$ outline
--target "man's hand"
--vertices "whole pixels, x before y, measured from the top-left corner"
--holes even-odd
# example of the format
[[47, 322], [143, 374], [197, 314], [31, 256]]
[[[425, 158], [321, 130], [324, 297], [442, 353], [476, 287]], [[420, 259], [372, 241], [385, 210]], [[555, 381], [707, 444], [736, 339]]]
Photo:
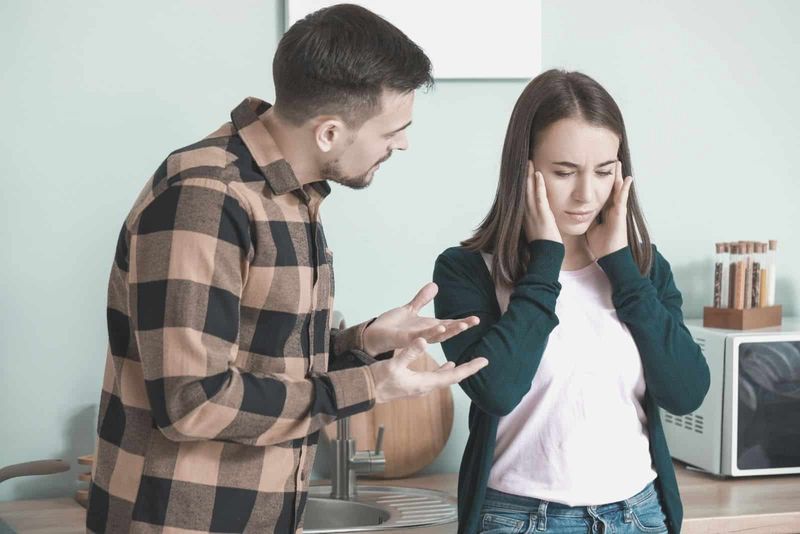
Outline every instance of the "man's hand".
[[478, 317], [474, 316], [456, 320], [441, 320], [434, 318], [418, 316], [419, 311], [432, 300], [438, 291], [436, 283], [427, 283], [408, 304], [388, 311], [382, 314], [365, 329], [363, 337], [364, 351], [373, 356], [390, 350], [407, 348], [415, 338], [422, 338], [429, 343], [439, 343], [456, 335], [479, 323]]
[[434, 390], [450, 386], [474, 374], [487, 365], [489, 361], [483, 357], [479, 357], [456, 367], [453, 362], [447, 362], [434, 371], [426, 371], [420, 372], [409, 369], [409, 365], [421, 355], [425, 353], [426, 340], [420, 337], [413, 340], [411, 344], [406, 348], [397, 352], [393, 358], [371, 364], [368, 368], [372, 373], [376, 389], [376, 403], [384, 403], [400, 398], [422, 396]]

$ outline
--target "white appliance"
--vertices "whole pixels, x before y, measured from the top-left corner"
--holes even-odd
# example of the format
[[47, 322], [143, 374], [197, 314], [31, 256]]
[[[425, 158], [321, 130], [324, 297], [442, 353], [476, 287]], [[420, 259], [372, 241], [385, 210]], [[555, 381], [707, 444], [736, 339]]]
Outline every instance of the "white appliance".
[[783, 326], [744, 331], [702, 327], [702, 320], [687, 320], [686, 324], [694, 339], [701, 347], [709, 366], [711, 379], [708, 393], [700, 407], [688, 415], [676, 416], [661, 409], [661, 417], [671, 455], [677, 459], [714, 474], [732, 476], [770, 475], [800, 473], [800, 319], [784, 319]]

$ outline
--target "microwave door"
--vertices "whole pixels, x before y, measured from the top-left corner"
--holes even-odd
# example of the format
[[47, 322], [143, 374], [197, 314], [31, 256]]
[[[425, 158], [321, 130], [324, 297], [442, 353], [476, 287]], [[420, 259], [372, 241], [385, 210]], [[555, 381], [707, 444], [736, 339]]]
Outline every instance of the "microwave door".
[[750, 475], [792, 473], [800, 472], [800, 339], [782, 339], [774, 335], [763, 340], [753, 337], [734, 338], [733, 344], [730, 381], [726, 380], [732, 395], [731, 401], [727, 406], [731, 424], [729, 444], [730, 473], [734, 475]]

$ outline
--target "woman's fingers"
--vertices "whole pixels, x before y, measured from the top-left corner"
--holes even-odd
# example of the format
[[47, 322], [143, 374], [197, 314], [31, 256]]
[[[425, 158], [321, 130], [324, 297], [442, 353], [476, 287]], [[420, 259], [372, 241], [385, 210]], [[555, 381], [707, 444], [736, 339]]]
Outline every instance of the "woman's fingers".
[[542, 172], [536, 171], [536, 205], [540, 215], [540, 217], [543, 222], [552, 219], [552, 212], [550, 207], [544, 178]]
[[620, 200], [620, 196], [622, 191], [623, 180], [622, 175], [622, 165], [620, 161], [617, 161], [615, 168], [615, 172], [613, 190], [613, 194], [614, 204], [618, 205]]
[[528, 171], [526, 179], [526, 195], [527, 205], [529, 209], [535, 206], [535, 200], [536, 196], [535, 191], [536, 187], [535, 182], [536, 178], [534, 169], [532, 161], [528, 160]]
[[562, 241], [555, 219], [549, 204], [544, 177], [542, 173], [534, 169], [532, 161], [529, 160], [526, 186], [525, 234], [529, 242], [538, 239], [550, 240], [560, 242]]
[[621, 161], [618, 161], [615, 167], [615, 179], [612, 196], [614, 200], [614, 206], [622, 212], [626, 212], [627, 204], [630, 190], [633, 178], [630, 176], [623, 178], [623, 170]]
[[632, 185], [633, 177], [631, 176], [626, 177], [623, 185], [622, 190], [620, 201], [620, 205], [623, 207], [627, 207], [628, 200], [630, 192]]

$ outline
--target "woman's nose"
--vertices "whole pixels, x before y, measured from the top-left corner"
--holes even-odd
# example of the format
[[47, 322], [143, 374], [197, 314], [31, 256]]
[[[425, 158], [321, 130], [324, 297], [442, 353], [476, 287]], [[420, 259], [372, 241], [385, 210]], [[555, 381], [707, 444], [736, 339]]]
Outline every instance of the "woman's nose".
[[591, 198], [591, 177], [586, 173], [576, 173], [577, 178], [573, 192], [573, 198], [581, 202], [588, 202]]

